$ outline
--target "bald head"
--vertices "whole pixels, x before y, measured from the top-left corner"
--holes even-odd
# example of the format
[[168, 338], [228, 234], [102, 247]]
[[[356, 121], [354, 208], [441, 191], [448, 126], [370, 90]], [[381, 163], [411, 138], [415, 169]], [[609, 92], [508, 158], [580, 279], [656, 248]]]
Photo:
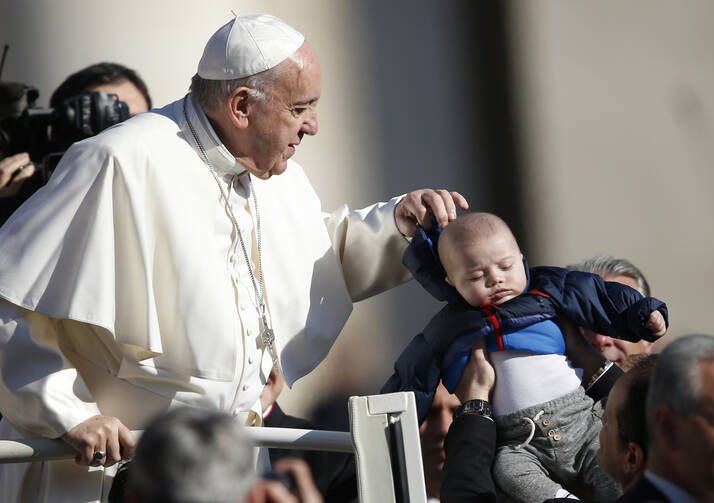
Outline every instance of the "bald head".
[[519, 247], [509, 227], [501, 218], [489, 213], [469, 213], [460, 216], [449, 224], [443, 231], [439, 239], [438, 248], [439, 257], [447, 274], [446, 281], [453, 286], [470, 305], [476, 307], [489, 304], [500, 304], [522, 293], [526, 286], [527, 280]]
[[518, 249], [517, 243], [510, 229], [504, 220], [494, 214], [482, 212], [462, 214], [444, 228], [439, 238], [438, 245], [438, 251], [440, 259], [448, 273], [446, 262], [449, 262], [454, 251], [458, 251], [478, 240], [491, 238], [496, 235], [502, 235], [511, 239]]

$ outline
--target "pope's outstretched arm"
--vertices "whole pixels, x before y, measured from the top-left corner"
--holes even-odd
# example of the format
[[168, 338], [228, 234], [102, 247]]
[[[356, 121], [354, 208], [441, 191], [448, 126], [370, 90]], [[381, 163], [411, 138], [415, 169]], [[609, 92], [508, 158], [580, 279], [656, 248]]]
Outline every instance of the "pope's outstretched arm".
[[409, 193], [402, 197], [396, 197], [385, 203], [379, 203], [350, 213], [345, 205], [326, 217], [326, 225], [336, 254], [341, 262], [346, 285], [353, 301], [359, 301], [393, 287], [411, 278], [408, 271], [401, 263], [403, 253], [408, 244], [406, 237], [413, 237], [417, 224], [429, 227], [432, 213], [442, 228], [455, 218], [457, 207], [465, 210], [469, 208], [466, 199], [458, 193], [445, 190], [420, 189]]

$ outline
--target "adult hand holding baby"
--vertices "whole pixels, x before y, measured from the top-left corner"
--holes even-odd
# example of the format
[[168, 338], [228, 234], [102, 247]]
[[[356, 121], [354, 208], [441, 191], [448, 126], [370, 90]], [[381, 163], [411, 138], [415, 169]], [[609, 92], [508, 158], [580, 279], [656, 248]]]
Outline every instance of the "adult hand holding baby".
[[472, 347], [471, 356], [465, 367], [460, 380], [454, 392], [461, 402], [464, 403], [469, 400], [478, 399], [487, 401], [495, 383], [495, 371], [488, 358], [485, 339], [481, 339]]

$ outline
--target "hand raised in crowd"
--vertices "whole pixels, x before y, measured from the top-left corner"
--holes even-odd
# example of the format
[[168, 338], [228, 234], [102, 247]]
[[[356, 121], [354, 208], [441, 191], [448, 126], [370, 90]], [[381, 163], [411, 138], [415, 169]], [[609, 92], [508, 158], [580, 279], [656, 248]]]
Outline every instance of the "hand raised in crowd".
[[658, 337], [665, 335], [666, 331], [666, 324], [662, 314], [658, 310], [654, 310], [650, 315], [645, 325], [646, 328], [651, 332], [653, 336]]
[[488, 358], [485, 339], [480, 339], [472, 348], [470, 359], [465, 367], [460, 380], [454, 392], [462, 404], [469, 400], [478, 399], [488, 401], [491, 392], [495, 383], [495, 371]]
[[[101, 465], [108, 467], [123, 459], [130, 459], [133, 455], [136, 444], [136, 440], [132, 432], [122, 423], [116, 417], [96, 415], [79, 424], [60, 437], [79, 453], [74, 460], [80, 465], [95, 466]], [[105, 454], [100, 458], [94, 458], [97, 452]]]
[[291, 492], [278, 481], [264, 479], [255, 484], [248, 496], [246, 503], [322, 503], [323, 499], [315, 484], [308, 464], [303, 460], [296, 458], [284, 458], [275, 462], [272, 467], [275, 472], [292, 475], [295, 482], [295, 487]]
[[35, 172], [35, 168], [31, 161], [28, 153], [20, 153], [0, 160], [0, 197], [13, 197], [19, 190], [24, 181], [32, 176]]
[[433, 214], [440, 227], [445, 228], [448, 223], [456, 218], [456, 206], [466, 211], [469, 206], [465, 198], [457, 192], [443, 190], [421, 189], [409, 193], [397, 204], [395, 211], [395, 221], [400, 232], [407, 237], [411, 237], [415, 234], [417, 223], [428, 229], [431, 225], [429, 214]]

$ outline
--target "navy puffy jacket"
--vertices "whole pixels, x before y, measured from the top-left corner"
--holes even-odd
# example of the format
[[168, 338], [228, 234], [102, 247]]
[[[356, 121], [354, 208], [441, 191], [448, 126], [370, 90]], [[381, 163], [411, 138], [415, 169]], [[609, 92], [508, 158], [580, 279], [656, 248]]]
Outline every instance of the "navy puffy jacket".
[[529, 267], [524, 259], [528, 283], [525, 293], [498, 306], [487, 314], [483, 309], [470, 307], [452, 286], [444, 281], [445, 274], [435, 250], [440, 229], [436, 228], [427, 232], [419, 227], [403, 258], [403, 262], [420, 284], [436, 298], [448, 302], [430, 321], [422, 332], [412, 339], [395, 363], [394, 372], [380, 392], [411, 391], [415, 393], [419, 422], [423, 421], [433, 400], [434, 393], [444, 372], [445, 355], [468, 349], [479, 339], [495, 332], [495, 324], [504, 335], [535, 323], [562, 316], [583, 327], [602, 334], [634, 342], [642, 339], [655, 340], [644, 326], [651, 312], [659, 309], [668, 324], [667, 306], [657, 299], [643, 296], [634, 289], [616, 282], [606, 282], [597, 275], [554, 267]]

